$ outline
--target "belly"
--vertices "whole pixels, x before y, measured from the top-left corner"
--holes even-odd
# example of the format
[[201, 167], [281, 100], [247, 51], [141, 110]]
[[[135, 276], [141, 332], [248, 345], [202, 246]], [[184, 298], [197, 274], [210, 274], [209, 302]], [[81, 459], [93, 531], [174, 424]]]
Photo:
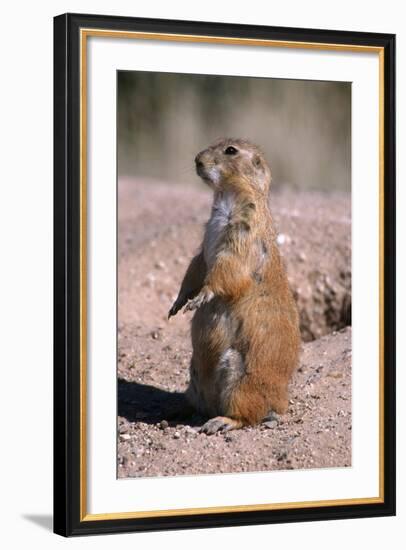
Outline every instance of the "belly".
[[238, 325], [227, 305], [218, 298], [214, 298], [210, 303], [203, 306], [196, 312], [192, 322], [192, 333], [193, 355], [190, 373], [190, 393], [195, 405], [202, 413], [210, 415], [226, 415], [233, 389], [245, 372], [244, 360], [241, 354], [234, 346], [235, 338]]
[[197, 355], [206, 356], [210, 362], [215, 361], [226, 349], [232, 345], [233, 328], [234, 322], [233, 316], [229, 306], [220, 297], [214, 297], [210, 302], [200, 307], [195, 313], [192, 320], [192, 346]]

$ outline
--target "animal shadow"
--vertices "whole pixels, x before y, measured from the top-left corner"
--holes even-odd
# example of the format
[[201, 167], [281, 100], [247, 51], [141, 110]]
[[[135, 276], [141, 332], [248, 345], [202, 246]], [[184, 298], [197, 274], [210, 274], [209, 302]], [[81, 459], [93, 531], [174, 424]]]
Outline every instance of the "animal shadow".
[[155, 424], [163, 420], [167, 420], [170, 425], [182, 424], [193, 425], [201, 425], [203, 422], [203, 417], [195, 413], [189, 406], [183, 393], [166, 391], [153, 386], [119, 379], [117, 387], [117, 408], [118, 416], [124, 417], [130, 422], [142, 422], [150, 424]]

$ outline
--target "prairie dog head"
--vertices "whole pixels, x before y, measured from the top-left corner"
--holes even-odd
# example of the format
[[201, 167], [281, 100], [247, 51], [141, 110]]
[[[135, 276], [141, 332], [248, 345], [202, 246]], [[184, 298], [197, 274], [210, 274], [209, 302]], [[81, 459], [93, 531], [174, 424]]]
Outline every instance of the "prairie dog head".
[[198, 154], [195, 159], [197, 173], [214, 191], [239, 190], [250, 190], [257, 191], [268, 194], [271, 178], [271, 173], [269, 168], [260, 149], [246, 140], [226, 138], [216, 142]]

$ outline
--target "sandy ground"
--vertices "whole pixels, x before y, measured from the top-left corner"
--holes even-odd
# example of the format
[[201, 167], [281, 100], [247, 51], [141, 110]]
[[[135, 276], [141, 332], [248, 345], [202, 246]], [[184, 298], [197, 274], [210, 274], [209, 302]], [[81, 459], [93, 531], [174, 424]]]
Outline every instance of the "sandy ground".
[[203, 188], [127, 179], [119, 181], [118, 312], [118, 477], [128, 477], [251, 471], [300, 468], [342, 467], [351, 465], [351, 219], [349, 195], [286, 191], [273, 193], [271, 206], [278, 232], [278, 242], [286, 263], [289, 279], [299, 307], [303, 345], [300, 367], [292, 382], [289, 411], [278, 420], [232, 432], [210, 436], [197, 432], [204, 419], [197, 416], [174, 422], [166, 420], [175, 405], [183, 400], [182, 391], [186, 388], [191, 350], [189, 327], [191, 314], [179, 315], [167, 322], [167, 312], [176, 296], [188, 262], [198, 247], [210, 209], [211, 195]]

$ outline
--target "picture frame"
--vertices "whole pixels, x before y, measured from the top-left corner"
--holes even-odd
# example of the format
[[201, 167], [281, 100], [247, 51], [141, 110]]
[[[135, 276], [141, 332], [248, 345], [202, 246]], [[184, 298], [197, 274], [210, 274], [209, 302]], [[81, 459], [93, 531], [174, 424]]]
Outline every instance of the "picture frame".
[[[64, 14], [54, 18], [54, 532], [64, 536], [172, 529], [197, 528], [384, 516], [395, 515], [395, 224], [395, 35], [387, 34], [289, 28], [74, 14]], [[358, 494], [354, 497], [247, 504], [240, 502], [228, 505], [125, 511], [113, 508], [101, 513], [88, 512], [88, 480], [92, 473], [89, 467], [88, 417], [89, 395], [95, 398], [87, 376], [87, 362], [90, 343], [88, 336], [88, 308], [89, 286], [93, 283], [88, 272], [87, 224], [92, 206], [87, 187], [89, 155], [87, 130], [89, 121], [88, 44], [92, 37], [108, 38], [114, 41], [133, 40], [175, 43], [179, 49], [188, 44], [214, 44], [231, 48], [256, 48], [322, 52], [325, 57], [346, 52], [355, 56], [376, 56], [379, 73], [379, 135], [375, 136], [379, 149], [379, 180], [378, 184], [379, 230], [372, 240], [379, 257], [379, 296], [374, 296], [379, 306], [379, 334], [371, 339], [377, 344], [379, 369], [377, 404], [378, 415], [374, 420], [379, 441], [376, 459], [379, 469], [379, 495]]]

